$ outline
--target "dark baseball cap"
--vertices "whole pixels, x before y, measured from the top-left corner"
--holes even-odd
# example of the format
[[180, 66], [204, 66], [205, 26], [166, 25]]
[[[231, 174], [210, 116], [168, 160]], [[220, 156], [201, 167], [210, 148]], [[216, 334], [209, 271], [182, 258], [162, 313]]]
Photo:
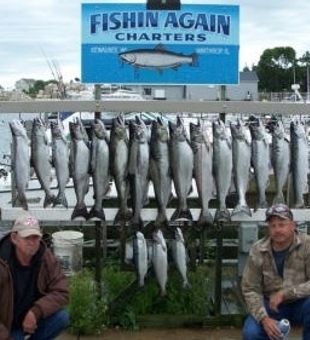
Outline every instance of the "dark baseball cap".
[[271, 217], [273, 217], [275, 216], [280, 218], [289, 220], [293, 220], [293, 214], [292, 212], [287, 205], [283, 204], [276, 204], [274, 205], [273, 205], [266, 210], [266, 221], [269, 221]]

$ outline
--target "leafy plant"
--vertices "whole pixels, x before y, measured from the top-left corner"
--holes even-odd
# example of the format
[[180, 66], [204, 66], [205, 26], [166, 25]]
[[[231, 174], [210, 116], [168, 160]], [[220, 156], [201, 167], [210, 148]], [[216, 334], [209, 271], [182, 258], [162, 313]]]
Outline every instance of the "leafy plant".
[[96, 290], [96, 285], [93, 279], [93, 274], [89, 271], [85, 270], [75, 274], [70, 279], [70, 303], [68, 308], [70, 317], [70, 330], [74, 333], [85, 335], [88, 335], [98, 333], [106, 326], [107, 320], [107, 303], [104, 298], [98, 298]]
[[157, 282], [151, 270], [143, 288], [138, 288], [135, 278], [135, 273], [130, 271], [121, 271], [119, 265], [106, 265], [102, 272], [102, 298], [99, 299], [96, 290], [96, 285], [93, 278], [93, 272], [85, 270], [70, 277], [70, 294], [71, 296], [69, 308], [72, 332], [87, 335], [100, 333], [104, 327], [117, 324], [124, 328], [135, 330], [139, 328], [139, 317], [149, 314], [184, 315], [189, 315], [204, 316], [208, 314], [208, 308], [211, 287], [209, 276], [208, 267], [200, 265], [196, 270], [188, 273], [191, 288], [187, 289], [182, 288], [182, 284], [179, 273], [171, 268], [169, 269], [167, 289], [167, 296], [163, 298], [160, 296]]

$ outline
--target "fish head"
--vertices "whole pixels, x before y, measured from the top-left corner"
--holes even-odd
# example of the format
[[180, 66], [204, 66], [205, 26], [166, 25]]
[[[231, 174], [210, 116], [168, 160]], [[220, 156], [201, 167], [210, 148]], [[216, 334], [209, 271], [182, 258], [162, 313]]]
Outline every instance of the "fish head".
[[136, 239], [140, 240], [144, 240], [145, 238], [142, 232], [138, 231], [135, 233], [135, 235]]
[[265, 128], [263, 124], [261, 119], [259, 119], [256, 121], [250, 122], [249, 128], [253, 140], [260, 140], [265, 139], [266, 133]]
[[83, 140], [83, 130], [82, 132], [81, 128], [80, 124], [79, 124], [75, 122], [69, 122], [70, 135], [71, 135], [72, 140]]
[[219, 119], [212, 122], [212, 124], [213, 136], [218, 139], [226, 139], [226, 128], [225, 123], [221, 120]]
[[50, 125], [51, 125], [51, 128], [52, 136], [56, 138], [59, 137], [59, 138], [64, 136], [64, 129], [63, 122], [59, 119], [56, 120], [58, 121], [52, 121]]
[[100, 119], [95, 119], [94, 123], [92, 125], [93, 132], [97, 138], [102, 139], [106, 138], [107, 134], [107, 132], [104, 124], [102, 120]]
[[158, 244], [161, 245], [162, 249], [165, 250], [166, 250], [166, 242], [163, 236], [162, 230], [158, 229], [157, 230], [153, 232], [152, 236], [154, 241]]
[[119, 56], [123, 62], [125, 62], [129, 64], [135, 64], [136, 60], [137, 60], [137, 56], [134, 53], [130, 52], [122, 52], [124, 53], [120, 53]]
[[178, 241], [185, 243], [184, 242], [184, 237], [182, 231], [178, 226], [175, 230], [175, 240]]
[[190, 136], [191, 142], [198, 143], [200, 144], [203, 143], [202, 133], [201, 126], [200, 124], [197, 124], [190, 122], [189, 129], [190, 127]]
[[152, 121], [152, 125], [151, 138], [153, 140], [158, 140], [164, 143], [166, 143], [169, 139], [168, 129], [164, 122], [163, 122], [162, 118], [158, 117], [157, 116], [157, 120]]
[[175, 123], [173, 123], [169, 121], [169, 126], [170, 134], [172, 138], [178, 141], [185, 141], [187, 136], [185, 127], [183, 121], [179, 115], [177, 117], [177, 122]]
[[43, 120], [37, 117], [33, 119], [32, 128], [32, 133], [38, 136], [45, 136], [46, 134], [47, 127]]
[[238, 119], [237, 123], [232, 123], [231, 121], [230, 126], [232, 136], [236, 139], [242, 139], [243, 135], [242, 125], [241, 125], [239, 120]]
[[[89, 139], [87, 132], [83, 123], [81, 119], [80, 118], [76, 118], [76, 124], [78, 125], [78, 129], [81, 131], [77, 134], [79, 134], [79, 139], [83, 139], [86, 143], [90, 140]], [[80, 138], [80, 133], [82, 136], [82, 138]]]
[[284, 134], [284, 129], [283, 122], [280, 120], [278, 120], [275, 125], [273, 131], [273, 137], [281, 139], [282, 138], [284, 138], [285, 132]]
[[305, 135], [305, 128], [303, 123], [299, 121], [294, 122], [293, 120], [290, 124], [290, 127], [291, 135], [295, 135], [298, 138], [304, 137]]
[[28, 138], [26, 130], [23, 124], [20, 120], [16, 119], [13, 119], [9, 124], [12, 134], [12, 135], [16, 136], [20, 136]]
[[121, 114], [115, 118], [113, 118], [112, 123], [111, 135], [114, 135], [117, 139], [122, 140], [127, 140], [127, 130], [124, 118], [125, 117]]
[[147, 128], [142, 119], [138, 116], [135, 117], [135, 122], [131, 121], [130, 124], [130, 139], [138, 141], [139, 143], [143, 143], [148, 142], [148, 133]]
[[194, 142], [201, 144], [206, 144], [209, 148], [211, 144], [211, 138], [208, 129], [207, 124], [205, 124], [205, 122], [200, 119], [199, 119], [197, 123], [198, 124], [192, 123], [190, 123], [190, 133], [191, 141]]

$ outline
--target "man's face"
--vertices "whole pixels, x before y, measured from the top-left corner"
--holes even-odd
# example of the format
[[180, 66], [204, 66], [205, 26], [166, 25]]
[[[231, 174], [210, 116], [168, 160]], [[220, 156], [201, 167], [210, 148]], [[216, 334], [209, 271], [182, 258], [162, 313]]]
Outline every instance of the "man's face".
[[274, 216], [275, 217], [271, 217], [268, 224], [269, 234], [272, 240], [275, 244], [286, 244], [286, 243], [290, 244], [294, 237], [295, 228], [295, 224], [293, 220], [284, 219]]
[[12, 233], [11, 237], [12, 241], [15, 245], [16, 250], [17, 254], [19, 254], [23, 257], [27, 258], [31, 258], [35, 255], [38, 250], [40, 246], [40, 243], [41, 237], [37, 235], [32, 235], [24, 238], [20, 236], [17, 231], [17, 233]]

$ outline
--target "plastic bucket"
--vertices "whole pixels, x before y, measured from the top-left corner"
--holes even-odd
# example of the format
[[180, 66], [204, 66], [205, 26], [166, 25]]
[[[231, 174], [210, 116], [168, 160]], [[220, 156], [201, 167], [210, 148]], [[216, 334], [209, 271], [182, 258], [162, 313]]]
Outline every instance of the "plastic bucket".
[[56, 232], [52, 234], [53, 248], [54, 253], [56, 257], [60, 260], [62, 267], [66, 275], [69, 275], [82, 269], [83, 249], [83, 233], [75, 231], [71, 231], [62, 231]]

